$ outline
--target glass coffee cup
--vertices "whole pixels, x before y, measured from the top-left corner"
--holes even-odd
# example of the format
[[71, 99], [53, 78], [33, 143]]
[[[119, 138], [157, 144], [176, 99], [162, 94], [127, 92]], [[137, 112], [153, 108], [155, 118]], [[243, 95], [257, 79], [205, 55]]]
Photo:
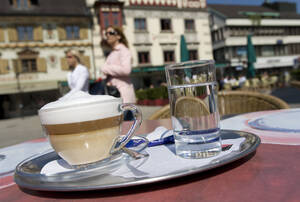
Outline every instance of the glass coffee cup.
[[[135, 105], [131, 104], [123, 104], [121, 98], [117, 98], [105, 95], [91, 95], [81, 92], [79, 96], [65, 100], [60, 100], [47, 104], [39, 110], [39, 116], [43, 130], [51, 145], [58, 155], [70, 165], [81, 165], [93, 163], [103, 160], [118, 152], [124, 147], [133, 136], [135, 131], [141, 125], [141, 113]], [[132, 110], [134, 117], [134, 121], [130, 129], [126, 135], [120, 138], [120, 129], [123, 119], [123, 114], [125, 110]]]

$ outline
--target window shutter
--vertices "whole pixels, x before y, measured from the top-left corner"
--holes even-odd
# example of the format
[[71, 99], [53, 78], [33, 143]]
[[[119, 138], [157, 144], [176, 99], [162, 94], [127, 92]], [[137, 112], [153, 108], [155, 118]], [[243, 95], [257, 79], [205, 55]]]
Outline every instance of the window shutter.
[[65, 71], [68, 71], [69, 69], [68, 62], [67, 64], [67, 59], [65, 58], [61, 58], [61, 69]]
[[21, 73], [22, 71], [21, 60], [17, 59], [15, 59], [13, 60], [14, 72], [17, 73]]
[[34, 27], [34, 31], [33, 35], [34, 41], [43, 41], [43, 29], [41, 25], [40, 25], [36, 27]]
[[40, 72], [47, 72], [47, 68], [46, 59], [44, 58], [37, 58], [37, 71]]
[[8, 60], [0, 59], [0, 74], [5, 74], [9, 73], [8, 66]]
[[85, 65], [89, 70], [91, 65], [90, 61], [90, 57], [88, 56], [81, 56], [81, 58], [83, 65]]
[[88, 39], [88, 28], [86, 26], [82, 26], [80, 29], [80, 33], [78, 34], [80, 34], [80, 38], [81, 40]]
[[60, 27], [59, 25], [57, 29], [58, 31], [59, 40], [66, 40], [66, 33], [65, 29], [61, 24]]
[[15, 27], [10, 27], [9, 26], [8, 31], [9, 40], [13, 42], [18, 41], [18, 36], [17, 31]]
[[0, 42], [4, 42], [4, 30], [1, 26], [0, 29]]

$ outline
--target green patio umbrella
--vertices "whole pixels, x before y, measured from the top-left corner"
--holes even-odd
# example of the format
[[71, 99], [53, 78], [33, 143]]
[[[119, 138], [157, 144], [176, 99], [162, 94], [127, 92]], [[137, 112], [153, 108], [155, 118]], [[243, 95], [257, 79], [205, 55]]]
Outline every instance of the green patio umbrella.
[[184, 35], [181, 35], [180, 44], [180, 61], [183, 62], [188, 61], [189, 59], [189, 55], [188, 51], [187, 46]]
[[[181, 35], [180, 42], [180, 60], [181, 62], [185, 62], [189, 60], [189, 55], [188, 51], [187, 46], [184, 35]], [[190, 71], [185, 69], [184, 71], [187, 77], [188, 76], [190, 79], [192, 76]]]
[[256, 62], [256, 56], [254, 47], [252, 43], [251, 36], [252, 35], [248, 35], [247, 38], [247, 61], [248, 59], [247, 64], [248, 64], [247, 71], [247, 76], [248, 78], [252, 78], [255, 77], [255, 73], [254, 62]]

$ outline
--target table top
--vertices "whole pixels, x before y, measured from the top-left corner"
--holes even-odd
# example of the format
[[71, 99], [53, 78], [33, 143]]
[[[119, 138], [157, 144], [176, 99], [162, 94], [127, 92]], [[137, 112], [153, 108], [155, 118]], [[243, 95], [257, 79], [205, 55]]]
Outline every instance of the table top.
[[[298, 201], [300, 195], [298, 188], [300, 185], [300, 161], [297, 160], [300, 154], [300, 147], [296, 145], [288, 144], [290, 142], [283, 139], [283, 144], [280, 143], [280, 138], [276, 139], [271, 143], [264, 139], [264, 135], [268, 131], [253, 129], [256, 134], [262, 137], [262, 144], [258, 148], [256, 152], [244, 158], [227, 165], [204, 172], [166, 181], [132, 187], [98, 191], [74, 192], [49, 192], [35, 191], [23, 189], [14, 184], [12, 175], [8, 174], [0, 177], [0, 201], [48, 201], [63, 200], [67, 199], [72, 200], [79, 199], [85, 201], [99, 200], [104, 201], [208, 201]], [[229, 122], [234, 123], [231, 129], [236, 129], [237, 125], [243, 129], [252, 131], [244, 120], [239, 125], [237, 119], [243, 120], [247, 117], [259, 117], [263, 114], [270, 113], [276, 113], [279, 111], [270, 111], [268, 112], [250, 113], [246, 115], [240, 115], [221, 122], [221, 125], [228, 130]], [[163, 120], [145, 121], [137, 133], [142, 134], [153, 130], [159, 126], [164, 126], [171, 129], [171, 121], [167, 119]], [[126, 123], [123, 130], [125, 130], [130, 126]]]

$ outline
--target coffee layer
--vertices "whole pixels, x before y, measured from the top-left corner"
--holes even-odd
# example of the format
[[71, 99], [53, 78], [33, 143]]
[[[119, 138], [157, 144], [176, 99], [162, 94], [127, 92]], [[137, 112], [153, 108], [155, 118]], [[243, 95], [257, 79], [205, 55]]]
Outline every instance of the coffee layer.
[[110, 156], [110, 151], [116, 138], [119, 136], [119, 126], [89, 132], [85, 132], [69, 135], [50, 135], [49, 140], [51, 144], [54, 149], [58, 154], [60, 156], [70, 164], [73, 165], [79, 165], [83, 164], [92, 163], [101, 160]]
[[116, 117], [112, 117], [101, 119], [91, 121], [79, 122], [72, 123], [66, 124], [45, 125], [42, 126], [46, 129], [48, 135], [59, 135], [74, 134], [99, 130], [101, 130], [114, 127], [119, 126], [122, 120], [122, 116], [114, 116]]

